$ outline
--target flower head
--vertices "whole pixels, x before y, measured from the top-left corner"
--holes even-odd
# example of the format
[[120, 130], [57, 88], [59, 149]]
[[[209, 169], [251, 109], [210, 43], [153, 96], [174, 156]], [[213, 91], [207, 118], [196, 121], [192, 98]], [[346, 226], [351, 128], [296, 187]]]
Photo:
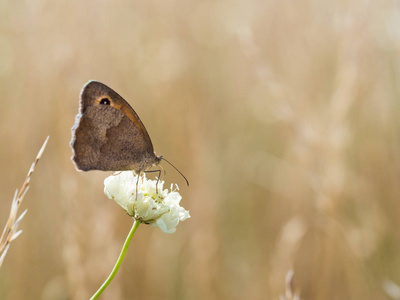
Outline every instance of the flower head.
[[183, 221], [190, 217], [189, 212], [179, 205], [182, 198], [178, 191], [178, 185], [173, 191], [171, 186], [171, 192], [167, 189], [163, 189], [164, 181], [159, 181], [157, 187], [157, 180], [153, 180], [147, 179], [145, 175], [139, 176], [138, 191], [136, 191], [136, 187], [138, 176], [130, 171], [126, 171], [117, 173], [106, 178], [104, 182], [105, 187], [104, 192], [108, 198], [115, 201], [133, 218], [143, 223], [149, 224], [155, 227], [159, 227], [163, 232], [172, 233], [176, 231], [176, 227], [180, 221]]

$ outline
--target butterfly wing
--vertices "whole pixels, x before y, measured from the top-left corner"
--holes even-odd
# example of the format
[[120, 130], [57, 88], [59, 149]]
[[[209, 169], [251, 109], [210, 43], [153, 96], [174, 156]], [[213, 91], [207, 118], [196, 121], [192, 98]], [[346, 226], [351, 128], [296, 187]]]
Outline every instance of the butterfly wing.
[[76, 117], [75, 124], [72, 129], [72, 136], [71, 145], [74, 154], [72, 158], [77, 168], [84, 171], [93, 170], [113, 171], [134, 170], [138, 173], [152, 165], [157, 160], [150, 137], [140, 119], [133, 109], [123, 98], [110, 88], [100, 82], [90, 81], [83, 88], [81, 92], [79, 113]]

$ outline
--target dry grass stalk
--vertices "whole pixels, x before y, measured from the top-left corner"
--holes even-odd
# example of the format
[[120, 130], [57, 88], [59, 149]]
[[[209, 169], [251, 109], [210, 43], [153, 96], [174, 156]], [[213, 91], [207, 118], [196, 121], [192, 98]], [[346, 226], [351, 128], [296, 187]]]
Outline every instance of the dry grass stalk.
[[27, 176], [19, 192], [16, 190], [12, 203], [9, 217], [0, 239], [0, 267], [1, 267], [11, 242], [19, 236], [22, 232], [22, 230], [18, 230], [19, 225], [21, 221], [25, 215], [27, 211], [26, 209], [18, 218], [17, 216], [18, 210], [22, 202], [25, 195], [29, 188], [30, 179], [38, 162], [42, 155], [49, 139], [49, 136], [48, 136], [40, 149], [36, 158], [28, 172]]
[[293, 286], [294, 272], [293, 270], [289, 270], [286, 276], [285, 281], [285, 294], [284, 296], [280, 296], [280, 300], [300, 300], [300, 297], [298, 292], [293, 293]]

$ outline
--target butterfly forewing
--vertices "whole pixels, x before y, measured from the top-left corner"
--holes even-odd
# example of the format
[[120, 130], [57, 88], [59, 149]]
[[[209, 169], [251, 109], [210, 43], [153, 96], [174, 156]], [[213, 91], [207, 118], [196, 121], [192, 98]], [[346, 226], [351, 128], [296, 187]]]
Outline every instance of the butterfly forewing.
[[115, 171], [130, 170], [134, 170], [139, 173], [158, 161], [156, 156], [149, 136], [139, 117], [127, 102], [119, 95], [101, 82], [91, 81], [83, 87], [80, 98], [80, 109], [75, 122], [72, 132], [71, 146], [74, 153], [73, 160], [77, 168], [84, 171], [93, 170]]

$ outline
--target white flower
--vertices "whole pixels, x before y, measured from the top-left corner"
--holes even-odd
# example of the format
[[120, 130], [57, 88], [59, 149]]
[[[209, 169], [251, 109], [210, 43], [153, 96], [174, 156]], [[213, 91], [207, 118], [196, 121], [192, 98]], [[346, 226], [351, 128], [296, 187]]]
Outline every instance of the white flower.
[[189, 212], [179, 205], [182, 198], [178, 191], [178, 185], [174, 191], [171, 184], [171, 192], [167, 189], [163, 190], [164, 181], [159, 181], [157, 186], [157, 180], [153, 180], [147, 179], [144, 174], [143, 177], [139, 177], [138, 192], [136, 196], [136, 184], [139, 176], [130, 171], [124, 172], [118, 172], [106, 178], [104, 182], [105, 187], [104, 192], [108, 198], [115, 201], [131, 216], [135, 219], [143, 223], [149, 224], [155, 227], [159, 227], [164, 233], [172, 233], [176, 231], [176, 227], [180, 221], [190, 218]]

